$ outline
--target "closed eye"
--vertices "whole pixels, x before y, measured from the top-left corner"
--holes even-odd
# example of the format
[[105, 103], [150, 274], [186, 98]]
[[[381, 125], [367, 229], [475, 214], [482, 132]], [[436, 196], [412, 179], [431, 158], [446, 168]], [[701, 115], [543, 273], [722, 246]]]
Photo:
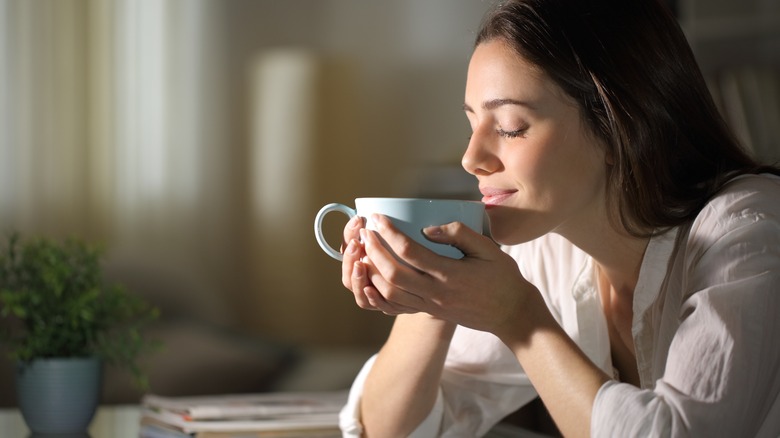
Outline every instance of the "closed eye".
[[519, 129], [510, 131], [506, 131], [500, 128], [496, 129], [496, 133], [500, 136], [507, 138], [516, 138], [521, 136], [525, 134], [527, 128], [523, 128]]

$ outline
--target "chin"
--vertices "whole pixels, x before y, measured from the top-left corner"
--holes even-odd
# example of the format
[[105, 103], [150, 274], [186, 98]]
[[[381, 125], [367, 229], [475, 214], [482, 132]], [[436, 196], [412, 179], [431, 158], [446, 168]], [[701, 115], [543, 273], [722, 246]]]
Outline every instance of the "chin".
[[491, 238], [498, 244], [507, 246], [516, 245], [528, 242], [540, 236], [520, 236], [517, 232], [513, 233], [503, 233], [499, 230], [500, 231], [494, 231], [491, 227]]
[[548, 228], [539, 226], [540, 222], [539, 213], [530, 211], [507, 207], [494, 207], [487, 210], [488, 216], [490, 220], [490, 236], [497, 243], [503, 245], [514, 245], [524, 243], [535, 239], [549, 232]]

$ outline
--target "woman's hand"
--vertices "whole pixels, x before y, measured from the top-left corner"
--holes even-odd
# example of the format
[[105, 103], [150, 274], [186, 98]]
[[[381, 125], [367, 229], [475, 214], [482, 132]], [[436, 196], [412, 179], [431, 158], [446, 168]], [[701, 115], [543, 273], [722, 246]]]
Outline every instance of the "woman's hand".
[[[589, 431], [590, 415], [597, 390], [610, 378], [593, 364], [556, 322], [536, 288], [523, 278], [515, 261], [488, 238], [457, 222], [424, 229], [426, 236], [433, 241], [458, 247], [465, 255], [459, 260], [437, 255], [398, 231], [387, 218], [376, 216], [371, 219], [377, 226], [377, 232], [357, 227], [362, 243], [355, 240], [348, 267], [345, 257], [344, 279], [358, 300], [365, 300], [367, 307], [389, 313], [424, 312], [434, 317], [427, 320], [404, 316], [398, 317], [398, 335], [392, 335], [382, 357], [389, 362], [367, 383], [366, 392], [374, 396], [362, 407], [365, 419], [378, 422], [372, 431], [385, 430], [388, 423], [400, 423], [399, 418], [408, 420], [405, 424], [418, 424], [418, 418], [408, 418], [407, 402], [417, 399], [415, 391], [423, 382], [438, 381], [433, 372], [439, 372], [446, 356], [446, 348], [455, 324], [493, 333], [505, 343], [515, 355], [547, 406], [559, 427], [567, 436]], [[429, 365], [412, 379], [391, 372], [416, 368], [407, 364], [419, 362]], [[430, 340], [434, 341], [408, 358], [410, 339]], [[392, 416], [387, 415], [387, 393], [404, 393], [397, 402]], [[418, 334], [436, 332], [433, 322], [444, 323], [438, 329], [441, 341]], [[424, 412], [428, 413], [434, 391], [426, 387]], [[403, 382], [405, 392], [399, 390], [399, 382]]]
[[356, 215], [345, 226], [343, 237], [345, 244], [343, 251], [342, 274], [342, 284], [352, 292], [357, 305], [363, 309], [381, 311], [388, 315], [397, 315], [405, 313], [417, 313], [415, 309], [397, 304], [387, 302], [372, 286], [368, 275], [367, 275], [370, 264], [365, 252], [361, 237], [361, 231], [365, 230], [365, 219]]
[[[498, 334], [515, 330], [509, 326], [518, 322], [518, 313], [531, 294], [539, 295], [536, 289], [522, 277], [515, 261], [501, 250], [492, 240], [457, 222], [424, 229], [426, 235], [431, 241], [453, 245], [464, 253], [463, 259], [453, 259], [438, 255], [399, 232], [386, 217], [378, 215], [372, 218], [378, 230], [374, 232], [358, 227], [362, 243], [354, 241], [346, 251], [357, 250], [350, 257], [351, 268], [347, 266], [346, 254], [343, 275], [343, 279], [356, 296], [356, 300], [361, 307], [377, 309], [389, 314], [425, 312], [433, 316], [475, 329]], [[369, 302], [367, 307], [361, 306], [361, 299]]]
[[[344, 229], [342, 251], [343, 256], [342, 267], [342, 283], [347, 289], [352, 290], [352, 279], [353, 275], [358, 274], [354, 271], [356, 264], [360, 263], [360, 259], [365, 256], [360, 239], [359, 231], [365, 227], [365, 219], [359, 216], [354, 216], [349, 220]], [[369, 309], [368, 301], [360, 289], [353, 291], [355, 300], [359, 307]]]
[[[360, 404], [361, 418], [365, 433], [370, 436], [408, 436], [429, 414], [437, 398], [442, 371], [449, 345], [455, 330], [455, 324], [435, 318], [423, 313], [412, 315], [402, 315], [396, 318], [387, 341], [380, 351], [365, 382]], [[364, 230], [364, 218], [355, 217], [345, 226], [343, 251], [342, 280], [345, 287], [353, 292], [356, 302], [361, 308], [382, 311], [388, 314], [417, 313], [417, 309], [386, 301], [370, 281], [368, 271], [376, 270], [367, 256], [359, 233]]]

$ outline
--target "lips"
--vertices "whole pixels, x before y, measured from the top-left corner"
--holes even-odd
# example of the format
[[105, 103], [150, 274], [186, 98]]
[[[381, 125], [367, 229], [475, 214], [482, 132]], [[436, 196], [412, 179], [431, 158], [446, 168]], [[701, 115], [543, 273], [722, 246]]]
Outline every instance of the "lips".
[[516, 192], [516, 190], [502, 189], [498, 188], [486, 187], [480, 187], [480, 191], [483, 195], [482, 202], [488, 206], [493, 206], [502, 204], [504, 202]]

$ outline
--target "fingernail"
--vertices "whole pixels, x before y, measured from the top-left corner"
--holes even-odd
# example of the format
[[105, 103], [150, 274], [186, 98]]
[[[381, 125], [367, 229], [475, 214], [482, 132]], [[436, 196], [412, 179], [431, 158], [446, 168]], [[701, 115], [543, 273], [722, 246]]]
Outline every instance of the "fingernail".
[[366, 240], [366, 234], [367, 232], [365, 228], [361, 228], [359, 231], [360, 238], [360, 242], [365, 242]]
[[353, 276], [356, 278], [360, 278], [364, 276], [365, 274], [365, 268], [361, 262], [355, 262], [353, 266]]
[[443, 233], [442, 228], [439, 226], [430, 226], [423, 229], [423, 232], [425, 235], [433, 237], [442, 235]]

